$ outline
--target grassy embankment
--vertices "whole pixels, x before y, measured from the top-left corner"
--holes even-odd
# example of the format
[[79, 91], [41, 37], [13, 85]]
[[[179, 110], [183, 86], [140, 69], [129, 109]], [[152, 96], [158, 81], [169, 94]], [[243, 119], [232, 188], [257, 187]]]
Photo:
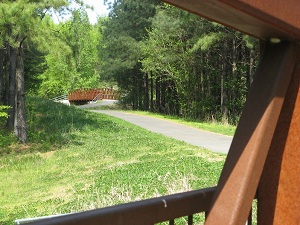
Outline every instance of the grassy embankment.
[[150, 132], [121, 120], [101, 114], [97, 114], [41, 99], [30, 98], [27, 103], [28, 113], [30, 145], [21, 145], [11, 142], [11, 138], [5, 137], [3, 129], [0, 133], [0, 224], [6, 225], [12, 224], [15, 219], [65, 213], [75, 212], [142, 199], [216, 185], [225, 157], [224, 155], [215, 154], [203, 149]]

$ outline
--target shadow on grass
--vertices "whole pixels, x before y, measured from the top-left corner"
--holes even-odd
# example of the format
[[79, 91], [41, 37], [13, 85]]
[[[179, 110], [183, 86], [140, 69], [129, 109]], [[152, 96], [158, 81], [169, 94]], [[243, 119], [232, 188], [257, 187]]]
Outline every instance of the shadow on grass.
[[22, 148], [26, 149], [26, 152], [31, 151], [35, 151], [46, 152], [46, 151], [58, 149], [70, 143], [80, 145], [84, 138], [93, 138], [88, 136], [88, 132], [99, 129], [105, 132], [117, 132], [120, 128], [117, 126], [104, 115], [96, 114], [75, 108], [76, 107], [53, 102], [46, 99], [35, 97], [28, 97], [26, 103], [26, 112], [28, 128], [28, 136], [29, 142], [26, 146], [22, 146], [15, 143], [9, 142], [2, 146], [0, 146], [0, 154], [3, 154], [11, 152], [23, 152]]

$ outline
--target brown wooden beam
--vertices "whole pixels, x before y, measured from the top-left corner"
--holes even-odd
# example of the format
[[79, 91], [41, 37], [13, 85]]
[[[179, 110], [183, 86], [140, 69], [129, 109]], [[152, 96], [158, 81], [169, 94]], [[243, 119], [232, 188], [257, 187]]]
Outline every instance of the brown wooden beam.
[[277, 225], [288, 224], [300, 224], [300, 65], [297, 64], [293, 73], [293, 77], [290, 83], [281, 114], [275, 132], [266, 162], [264, 168], [258, 191], [258, 225], [269, 224]]
[[297, 58], [296, 49], [296, 43], [286, 43], [275, 44], [269, 43], [266, 46], [264, 55], [255, 77], [234, 137], [222, 172], [213, 203], [205, 225], [210, 225], [219, 224], [221, 220], [223, 224], [245, 224], [252, 204], [270, 147], [280, 114]]
[[162, 1], [186, 10], [211, 20], [240, 31], [263, 40], [267, 40], [273, 38], [277, 38], [285, 40], [299, 40], [300, 36], [300, 21], [299, 17], [300, 7], [300, 2], [293, 0], [216, 0], [164, 0]]

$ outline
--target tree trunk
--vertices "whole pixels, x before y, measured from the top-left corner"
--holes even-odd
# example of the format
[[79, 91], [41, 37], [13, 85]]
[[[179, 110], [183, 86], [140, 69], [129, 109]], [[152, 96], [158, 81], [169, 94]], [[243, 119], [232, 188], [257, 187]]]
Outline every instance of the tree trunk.
[[154, 101], [153, 103], [154, 99], [154, 87], [153, 78], [151, 75], [150, 80], [150, 109], [152, 113], [154, 110]]
[[147, 111], [149, 110], [149, 88], [148, 75], [146, 72], [144, 75], [144, 110]]
[[255, 52], [254, 48], [251, 48], [250, 51], [250, 61], [249, 59], [250, 63], [249, 70], [248, 87], [248, 91], [250, 89], [253, 79], [253, 77], [255, 69]]
[[156, 87], [155, 91], [156, 95], [155, 104], [155, 110], [156, 112], [160, 112], [160, 76], [157, 76], [155, 82], [155, 87]]
[[138, 110], [144, 110], [144, 106], [145, 102], [144, 103], [145, 98], [144, 93], [145, 95], [144, 80], [144, 75], [139, 71], [136, 72], [137, 76], [138, 96], [139, 97], [138, 100]]
[[[235, 35], [232, 40], [232, 75], [230, 79], [232, 80], [234, 84], [237, 84], [237, 76], [238, 70], [237, 66], [238, 62], [238, 55], [239, 53], [237, 45], [237, 38]], [[231, 121], [235, 121], [233, 122], [236, 123], [236, 119], [238, 114], [237, 111], [238, 111], [237, 106], [234, 102], [235, 102], [238, 97], [238, 92], [242, 90], [238, 90], [238, 86], [230, 84], [232, 85], [230, 85], [231, 97], [230, 95], [231, 106], [230, 110], [231, 114]]]
[[[166, 82], [165, 77], [163, 77], [163, 80], [162, 78], [160, 86], [161, 88], [160, 103], [161, 109], [161, 113], [162, 111], [165, 115], [166, 113], [166, 100], [167, 86]], [[164, 76], [165, 76], [166, 75], [162, 75]]]
[[4, 96], [5, 92], [4, 85], [5, 81], [4, 68], [4, 60], [5, 56], [4, 58], [5, 50], [1, 48], [0, 49], [0, 104], [4, 104]]
[[202, 120], [205, 116], [205, 102], [204, 104], [206, 96], [205, 89], [205, 81], [204, 76], [205, 72], [204, 67], [204, 57], [202, 52], [201, 51], [200, 59], [200, 63], [201, 67], [200, 70], [200, 86], [201, 90], [200, 97], [201, 97], [200, 99], [201, 103], [200, 101], [201, 106], [200, 117]]
[[133, 89], [133, 97], [132, 95], [133, 101], [133, 110], [137, 110], [139, 106], [139, 93], [138, 80], [136, 74], [133, 74], [133, 85], [132, 83]]
[[24, 70], [24, 54], [22, 45], [21, 43], [19, 47], [17, 50], [17, 54], [16, 73], [16, 82], [15, 103], [15, 108], [14, 131], [15, 135], [21, 143], [26, 143], [27, 141], [27, 126], [26, 122], [25, 103], [25, 91]]
[[15, 100], [16, 80], [16, 65], [17, 49], [12, 47], [8, 46], [7, 51], [7, 74], [8, 72], [7, 78], [8, 76], [7, 84], [8, 88], [6, 89], [8, 90], [7, 97], [7, 105], [11, 107], [8, 112], [9, 116], [9, 118], [7, 122], [7, 126], [9, 129], [13, 129], [14, 128], [15, 108]]
[[227, 83], [227, 79], [228, 65], [225, 59], [226, 59], [226, 52], [228, 49], [228, 45], [226, 40], [224, 43], [224, 45], [223, 58], [221, 80], [221, 101], [222, 117], [223, 122], [227, 122], [228, 120], [228, 96], [226, 84]]

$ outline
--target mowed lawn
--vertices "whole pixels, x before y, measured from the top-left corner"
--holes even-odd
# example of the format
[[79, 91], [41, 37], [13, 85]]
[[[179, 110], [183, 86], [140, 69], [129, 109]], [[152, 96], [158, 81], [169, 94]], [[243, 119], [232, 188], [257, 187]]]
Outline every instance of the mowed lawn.
[[15, 219], [35, 217], [56, 214], [76, 212], [143, 199], [207, 187], [216, 185], [225, 159], [224, 155], [216, 154], [200, 148], [169, 138], [148, 131], [119, 119], [100, 114], [90, 112], [41, 99], [29, 98], [27, 103], [28, 109], [29, 132], [30, 144], [24, 145], [0, 143], [0, 225], [12, 224]]

